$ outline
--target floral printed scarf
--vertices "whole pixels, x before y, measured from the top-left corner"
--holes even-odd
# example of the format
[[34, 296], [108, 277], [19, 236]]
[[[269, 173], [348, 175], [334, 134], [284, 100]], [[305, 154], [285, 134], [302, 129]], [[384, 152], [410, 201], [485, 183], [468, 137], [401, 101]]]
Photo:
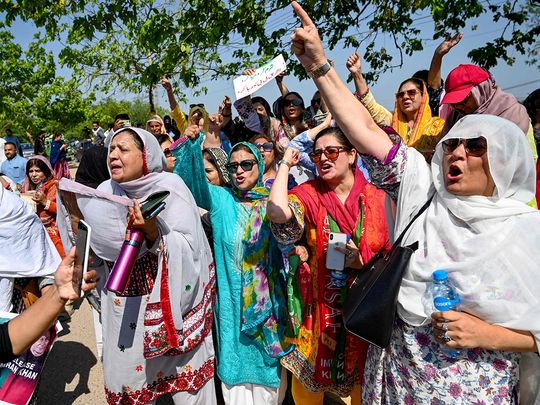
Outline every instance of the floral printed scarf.
[[233, 193], [249, 212], [249, 218], [246, 224], [243, 236], [242, 285], [242, 332], [255, 340], [266, 352], [270, 357], [280, 357], [288, 353], [293, 348], [284, 345], [283, 339], [287, 325], [286, 296], [286, 278], [282, 256], [270, 229], [270, 223], [266, 215], [267, 200], [269, 192], [262, 184], [262, 178], [264, 171], [264, 160], [258, 150], [250, 143], [242, 142], [235, 145], [231, 151], [231, 155], [239, 145], [244, 145], [253, 153], [259, 169], [259, 177], [256, 186], [249, 190], [243, 191], [233, 187]]

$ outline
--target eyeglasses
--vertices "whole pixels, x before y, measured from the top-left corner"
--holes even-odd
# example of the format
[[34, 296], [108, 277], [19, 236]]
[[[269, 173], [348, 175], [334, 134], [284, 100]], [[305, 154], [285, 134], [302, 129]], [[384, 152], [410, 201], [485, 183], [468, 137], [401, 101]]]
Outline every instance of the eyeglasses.
[[453, 152], [460, 144], [464, 145], [466, 153], [469, 155], [477, 157], [481, 156], [487, 152], [487, 140], [483, 137], [476, 137], [478, 138], [465, 139], [459, 138], [449, 139], [441, 143], [444, 154], [449, 154]]
[[274, 144], [271, 142], [267, 142], [263, 143], [254, 143], [255, 147], [259, 150], [261, 150], [261, 149], [267, 152], [269, 152], [273, 150], [274, 148]]
[[292, 106], [299, 107], [303, 104], [302, 100], [298, 99], [299, 98], [295, 98], [291, 100], [287, 99], [286, 98], [283, 102], [284, 107], [288, 107], [292, 105]]
[[310, 158], [313, 163], [318, 163], [320, 160], [323, 153], [329, 160], [334, 161], [338, 158], [340, 153], [344, 151], [348, 151], [348, 149], [342, 146], [329, 146], [323, 149], [319, 149], [315, 150], [309, 154]]
[[226, 164], [225, 167], [230, 173], [237, 173], [238, 167], [241, 167], [243, 171], [251, 171], [253, 167], [258, 162], [255, 160], [251, 159], [249, 160], [244, 160], [240, 162], [234, 162]]
[[173, 155], [173, 153], [169, 150], [171, 149], [167, 148], [163, 150], [163, 152], [166, 158], [172, 157]]
[[399, 98], [403, 98], [406, 94], [409, 98], [414, 98], [419, 92], [419, 91], [415, 89], [411, 89], [409, 90], [398, 92], [396, 94], [396, 98], [401, 99]]

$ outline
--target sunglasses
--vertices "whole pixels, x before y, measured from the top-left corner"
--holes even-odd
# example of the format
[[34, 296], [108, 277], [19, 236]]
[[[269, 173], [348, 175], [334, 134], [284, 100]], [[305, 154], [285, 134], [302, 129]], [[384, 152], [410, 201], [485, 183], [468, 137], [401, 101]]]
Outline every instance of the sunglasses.
[[344, 151], [348, 151], [348, 149], [342, 146], [329, 146], [323, 149], [319, 149], [315, 150], [309, 154], [309, 156], [313, 163], [319, 163], [323, 153], [329, 160], [334, 161], [338, 158], [340, 153]]
[[298, 107], [302, 106], [303, 103], [301, 99], [296, 98], [291, 100], [286, 99], [283, 103], [284, 107], [288, 107], [292, 105], [293, 106]]
[[225, 167], [229, 173], [237, 173], [238, 167], [241, 167], [243, 171], [251, 171], [253, 167], [258, 162], [255, 160], [251, 159], [249, 160], [244, 160], [240, 162], [234, 162], [226, 164]]
[[274, 146], [272, 142], [266, 142], [264, 143], [256, 143], [254, 144], [257, 149], [261, 150], [261, 149], [267, 152], [269, 152], [273, 150]]
[[460, 144], [464, 145], [466, 153], [472, 156], [479, 157], [487, 152], [487, 140], [483, 137], [476, 137], [478, 138], [467, 139], [457, 138], [445, 140], [442, 144], [442, 149], [445, 154], [449, 154], [453, 152]]
[[403, 98], [406, 94], [409, 98], [414, 98], [419, 92], [419, 91], [415, 89], [411, 89], [409, 90], [398, 92], [396, 94], [396, 98], [401, 99], [399, 98]]
[[189, 105], [190, 109], [196, 107], [204, 108], [204, 104], [202, 103], [198, 103], [200, 104], [191, 104]]
[[166, 158], [172, 157], [173, 155], [173, 153], [169, 150], [171, 149], [167, 148], [163, 150], [163, 152]]

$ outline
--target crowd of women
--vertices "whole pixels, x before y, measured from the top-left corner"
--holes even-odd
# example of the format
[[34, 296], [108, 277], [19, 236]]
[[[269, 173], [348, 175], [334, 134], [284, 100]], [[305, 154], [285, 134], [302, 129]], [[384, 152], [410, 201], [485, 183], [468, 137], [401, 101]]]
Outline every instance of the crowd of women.
[[[457, 66], [441, 81], [442, 58], [462, 37], [448, 38], [437, 48], [429, 71], [417, 72], [398, 86], [393, 114], [377, 103], [363, 77], [360, 56], [355, 52], [345, 62], [356, 86], [353, 93], [346, 87], [325, 55], [317, 30], [305, 11], [295, 2], [291, 3], [303, 25], [292, 34], [292, 49], [318, 88], [308, 107], [299, 93], [288, 90], [281, 75], [276, 80], [282, 94], [272, 105], [262, 97], [249, 98], [239, 117], [232, 118], [232, 101], [226, 97], [217, 114], [208, 114], [203, 105], [191, 105], [188, 114], [182, 113], [169, 80], [162, 78], [171, 106], [171, 117], [150, 116], [146, 129], [134, 128], [124, 116], [102, 146], [95, 146], [76, 178], [87, 187], [54, 178], [63, 168], [39, 156], [27, 161], [25, 191], [34, 191], [35, 210], [62, 258], [73, 244], [76, 221], [83, 218], [92, 228], [93, 266], [105, 281], [133, 228], [145, 232], [141, 249], [125, 291], [115, 293], [99, 287], [101, 341], [106, 397], [110, 404], [148, 404], [167, 394], [176, 404], [322, 404], [327, 396], [349, 398], [350, 403], [464, 403], [533, 404], [540, 389], [538, 354], [540, 311], [539, 221], [535, 198], [540, 96], [525, 106], [500, 89], [489, 72], [471, 63]], [[385, 251], [429, 198], [430, 205], [405, 235], [403, 244], [420, 243], [403, 276], [391, 342], [383, 351], [345, 330], [343, 318], [350, 283], [363, 266], [380, 251]], [[445, 269], [462, 299], [458, 311], [434, 312], [424, 299], [435, 269]], [[343, 272], [326, 267], [330, 233], [347, 233]], [[157, 191], [168, 191], [165, 210], [149, 220], [140, 204]], [[456, 358], [448, 357], [440, 346], [461, 350]], [[81, 181], [92, 171], [92, 184]], [[65, 195], [75, 195], [75, 208]]]

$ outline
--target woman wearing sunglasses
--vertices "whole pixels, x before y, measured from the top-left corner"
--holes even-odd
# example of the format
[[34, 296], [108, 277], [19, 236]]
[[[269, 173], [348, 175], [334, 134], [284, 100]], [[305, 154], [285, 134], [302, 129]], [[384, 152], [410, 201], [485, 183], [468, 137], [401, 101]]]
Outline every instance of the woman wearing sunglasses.
[[173, 141], [169, 135], [165, 134], [155, 135], [166, 159], [167, 167], [166, 171], [171, 172], [173, 171], [176, 159], [170, 151], [170, 147]]
[[294, 351], [282, 358], [282, 365], [293, 373], [292, 393], [297, 404], [323, 404], [325, 392], [331, 392], [342, 397], [353, 396], [352, 404], [359, 403], [360, 396], [359, 389], [368, 345], [344, 330], [341, 309], [347, 296], [339, 280], [342, 275], [351, 282], [355, 271], [344, 273], [331, 271], [325, 266], [330, 232], [346, 233], [351, 237], [347, 245], [345, 266], [352, 269], [358, 269], [386, 244], [388, 238], [384, 207], [385, 194], [368, 183], [357, 166], [357, 152], [338, 127], [324, 129], [315, 137], [313, 149], [310, 156], [320, 175], [315, 179], [302, 184], [287, 193], [286, 180], [290, 168], [299, 162], [299, 152], [291, 147], [287, 149], [279, 167], [269, 198], [268, 215], [273, 224], [273, 231], [280, 242], [287, 245], [297, 242], [305, 235], [310, 252], [309, 263], [311, 274], [308, 281], [309, 297], [304, 303], [304, 308], [308, 307], [298, 332], [290, 341], [295, 347]]
[[215, 321], [218, 338], [218, 362], [217, 373], [222, 382], [223, 396], [226, 404], [279, 404], [285, 391], [280, 389], [281, 371], [279, 358], [292, 349], [282, 341], [287, 320], [285, 294], [285, 274], [282, 256], [275, 239], [272, 235], [266, 212], [268, 190], [263, 186], [264, 160], [257, 148], [251, 143], [240, 142], [232, 148], [226, 166], [231, 178], [231, 188], [214, 186], [206, 181], [200, 147], [202, 140], [198, 135], [198, 129], [195, 125], [186, 131], [187, 136], [173, 144], [172, 151], [177, 158], [175, 173], [181, 176], [191, 190], [199, 207], [209, 210], [213, 229], [214, 247], [218, 289], [215, 311]]
[[410, 78], [401, 83], [396, 94], [395, 108], [393, 114], [377, 103], [362, 74], [360, 55], [356, 52], [347, 59], [347, 67], [351, 74], [355, 84], [356, 96], [370, 113], [376, 123], [380, 126], [392, 127], [405, 141], [407, 145], [415, 148], [428, 158], [432, 156], [444, 125], [444, 120], [438, 117], [433, 117], [431, 112], [427, 88], [422, 79]]
[[[330, 68], [314, 79], [336, 120], [371, 167], [372, 182], [385, 190], [396, 203], [396, 221], [394, 235], [398, 235], [424, 203], [433, 195], [430, 205], [405, 235], [403, 246], [419, 241], [420, 248], [413, 254], [403, 277], [398, 298], [398, 312], [390, 345], [383, 350], [371, 346], [368, 352], [364, 377], [363, 400], [367, 403], [492, 403], [517, 404], [519, 394], [521, 403], [535, 403], [531, 386], [538, 385], [540, 368], [537, 352], [540, 341], [540, 302], [537, 294], [540, 283], [540, 267], [537, 259], [540, 254], [540, 213], [526, 204], [534, 195], [534, 160], [522, 130], [511, 121], [490, 115], [470, 115], [459, 120], [437, 146], [430, 166], [414, 148], [407, 147], [401, 138], [378, 127], [364, 107], [357, 103], [335, 71]], [[325, 67], [326, 57], [314, 24], [302, 8], [294, 1], [293, 5], [303, 24], [293, 35], [293, 50], [306, 69]], [[446, 269], [461, 298], [459, 311], [434, 312], [428, 292], [433, 270]], [[441, 345], [462, 351], [456, 359], [445, 356], [440, 349]]]
[[[273, 142], [269, 136], [261, 134], [262, 135], [257, 135], [251, 138], [250, 141], [260, 152], [264, 160], [265, 168], [263, 175], [263, 184], [269, 191], [274, 181], [276, 174], [276, 169], [277, 161], [279, 161], [283, 155], [283, 149], [275, 142]], [[297, 185], [294, 177], [291, 173], [288, 178], [288, 188], [290, 189]]]
[[[313, 126], [313, 124], [310, 113], [306, 109], [302, 97], [296, 92], [290, 92], [281, 98], [279, 105], [279, 108], [283, 126], [289, 141], [297, 135]], [[288, 143], [286, 139], [281, 143], [283, 147]]]

